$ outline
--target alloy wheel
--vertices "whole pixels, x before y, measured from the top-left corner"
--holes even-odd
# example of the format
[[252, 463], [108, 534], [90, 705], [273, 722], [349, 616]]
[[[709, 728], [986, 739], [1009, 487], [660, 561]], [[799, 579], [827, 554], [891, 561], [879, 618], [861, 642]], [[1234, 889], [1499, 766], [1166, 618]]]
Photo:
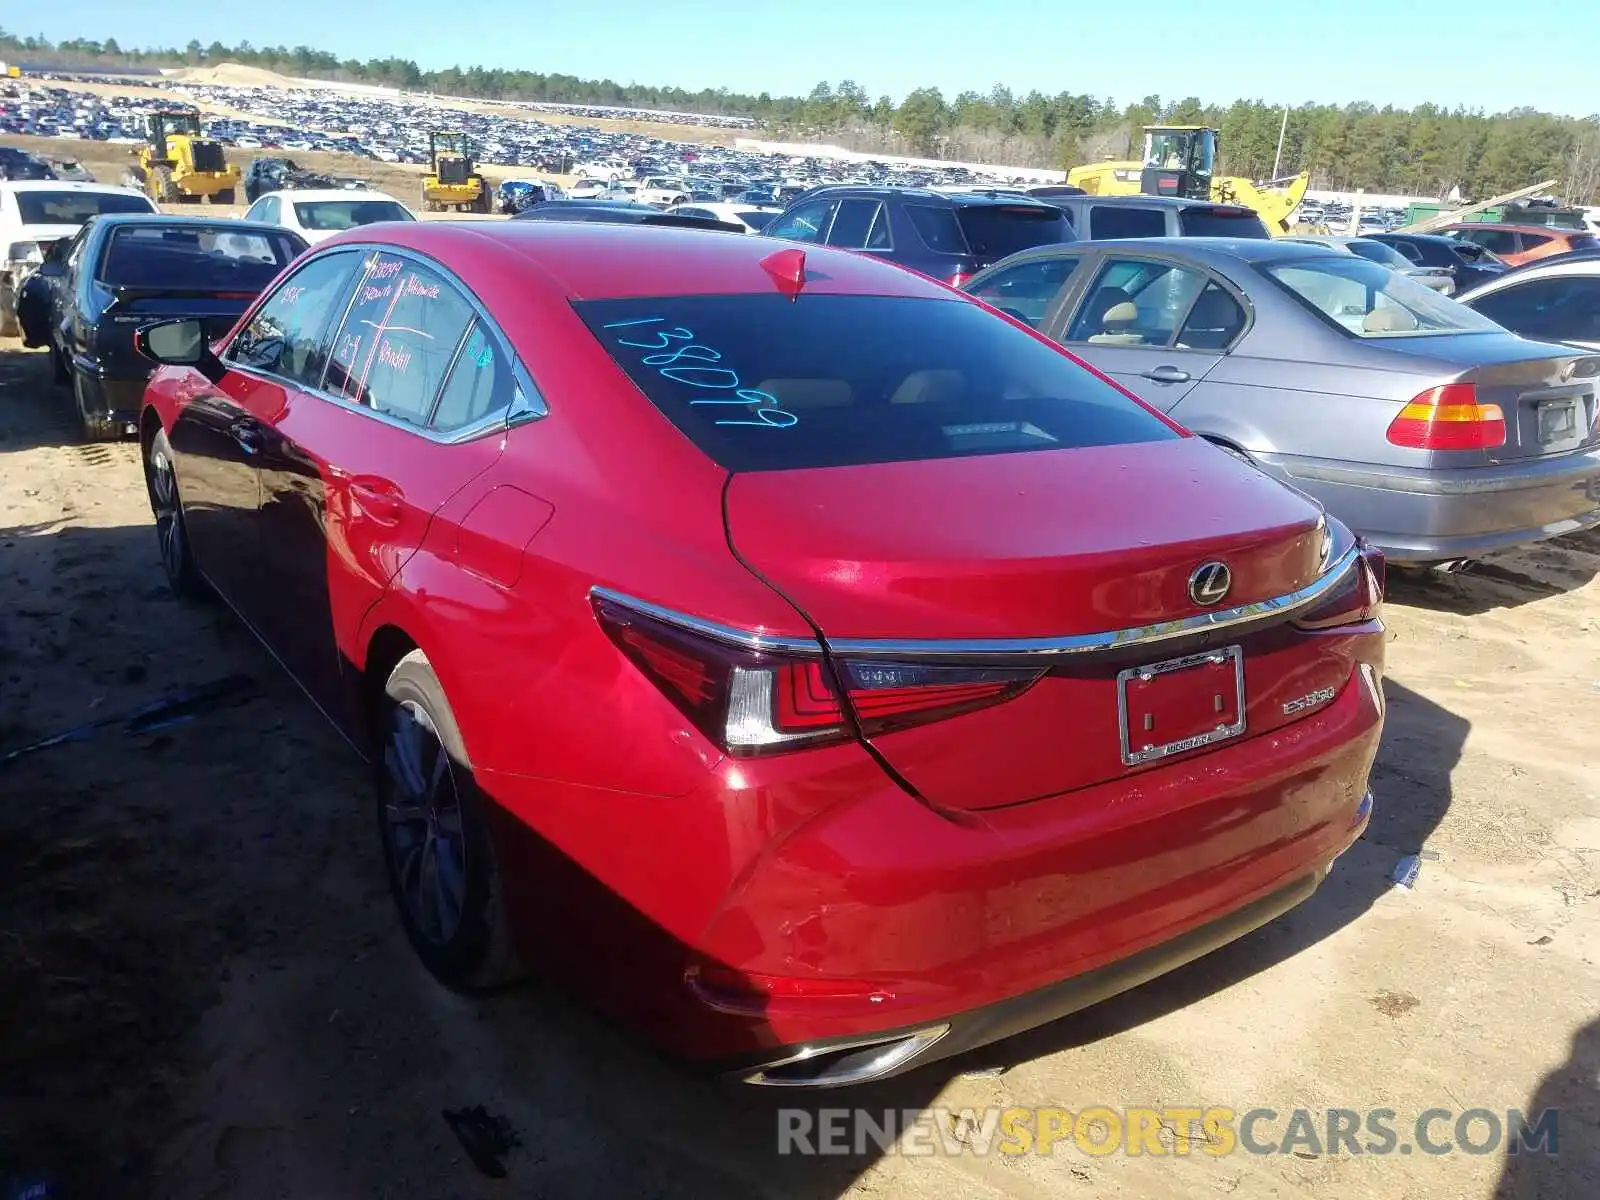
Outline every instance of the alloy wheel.
[[178, 580], [183, 575], [187, 550], [175, 476], [170, 459], [162, 446], [153, 446], [150, 452], [148, 464], [151, 504], [157, 530], [162, 564], [171, 579]]
[[392, 706], [384, 744], [384, 767], [387, 785], [383, 811], [383, 827], [400, 892], [414, 928], [425, 940], [440, 946], [449, 944], [460, 927], [467, 889], [467, 860], [460, 801], [454, 767], [431, 718], [418, 704], [408, 700]]

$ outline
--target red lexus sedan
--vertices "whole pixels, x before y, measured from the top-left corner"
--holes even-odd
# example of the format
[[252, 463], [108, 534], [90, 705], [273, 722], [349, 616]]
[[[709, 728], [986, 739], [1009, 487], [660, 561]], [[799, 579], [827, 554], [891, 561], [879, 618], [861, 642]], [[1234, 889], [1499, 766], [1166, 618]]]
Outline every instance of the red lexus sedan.
[[1365, 825], [1381, 723], [1382, 561], [1305, 498], [1188, 434], [1028, 328], [933, 280], [848, 252], [674, 229], [517, 222], [370, 226], [332, 239], [297, 261], [215, 346], [186, 320], [147, 326], [140, 347], [160, 363], [142, 410], [141, 442], [164, 565], [176, 589], [219, 593], [375, 767], [377, 826], [402, 922], [418, 954], [444, 984], [471, 990], [536, 967], [684, 1062], [756, 1083], [815, 1087], [877, 1078], [1038, 1025], [1131, 986], [1258, 926], [1308, 896]]

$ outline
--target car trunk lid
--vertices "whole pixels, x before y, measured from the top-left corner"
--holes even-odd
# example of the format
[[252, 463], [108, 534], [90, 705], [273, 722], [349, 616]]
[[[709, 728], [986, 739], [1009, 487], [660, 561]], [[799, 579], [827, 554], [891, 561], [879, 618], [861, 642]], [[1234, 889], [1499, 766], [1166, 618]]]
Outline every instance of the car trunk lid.
[[[1171, 442], [734, 475], [726, 499], [730, 543], [748, 566], [791, 600], [819, 629], [859, 716], [868, 689], [896, 684], [909, 661], [981, 673], [1028, 665], [1041, 674], [1025, 691], [992, 707], [905, 729], [883, 723], [867, 738], [893, 772], [933, 804], [978, 810], [1087, 786], [1290, 719], [1284, 702], [1337, 685], [1351, 669], [1253, 630], [1245, 639], [1218, 633], [1178, 638], [1179, 622], [1283, 597], [1317, 581], [1323, 561], [1323, 515], [1312, 502], [1196, 438]], [[1227, 564], [1232, 585], [1209, 604], [1197, 602], [1190, 588], [1212, 562]], [[1194, 656], [1182, 669], [1144, 669]], [[1187, 739], [1192, 746], [1143, 756]]]

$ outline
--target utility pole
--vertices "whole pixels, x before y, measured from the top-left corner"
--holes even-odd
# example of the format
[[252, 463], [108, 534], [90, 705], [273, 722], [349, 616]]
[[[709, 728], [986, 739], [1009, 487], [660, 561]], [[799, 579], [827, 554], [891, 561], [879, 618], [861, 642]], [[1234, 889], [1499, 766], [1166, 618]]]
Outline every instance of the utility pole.
[[1289, 112], [1287, 104], [1284, 109], [1271, 178], [1275, 180], [1279, 178], [1279, 172], [1281, 156]]

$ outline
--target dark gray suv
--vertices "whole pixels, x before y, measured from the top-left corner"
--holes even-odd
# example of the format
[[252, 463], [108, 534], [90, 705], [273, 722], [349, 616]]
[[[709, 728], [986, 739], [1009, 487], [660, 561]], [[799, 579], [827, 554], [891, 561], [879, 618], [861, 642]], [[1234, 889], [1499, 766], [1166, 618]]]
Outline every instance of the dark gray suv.
[[925, 189], [843, 185], [819, 188], [798, 198], [764, 228], [761, 235], [794, 241], [818, 243], [872, 254], [958, 286], [978, 271], [1020, 250], [1073, 240], [1072, 228], [1060, 207], [1022, 195], [994, 192], [940, 192]]

